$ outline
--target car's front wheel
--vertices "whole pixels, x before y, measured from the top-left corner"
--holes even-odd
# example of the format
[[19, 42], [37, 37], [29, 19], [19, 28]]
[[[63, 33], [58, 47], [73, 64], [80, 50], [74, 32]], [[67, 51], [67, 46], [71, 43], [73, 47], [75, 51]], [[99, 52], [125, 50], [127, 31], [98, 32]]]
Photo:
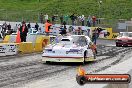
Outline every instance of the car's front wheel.
[[116, 47], [120, 47], [121, 45], [116, 42]]

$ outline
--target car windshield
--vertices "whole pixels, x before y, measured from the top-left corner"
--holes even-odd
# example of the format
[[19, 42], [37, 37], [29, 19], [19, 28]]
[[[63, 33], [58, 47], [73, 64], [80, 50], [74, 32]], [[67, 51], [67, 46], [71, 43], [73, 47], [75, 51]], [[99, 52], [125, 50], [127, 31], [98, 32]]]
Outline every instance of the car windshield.
[[82, 46], [86, 46], [87, 45], [86, 40], [87, 39], [83, 36], [72, 36], [72, 40], [74, 44], [75, 43], [77, 45]]
[[129, 37], [132, 37], [132, 33], [129, 33]]
[[55, 38], [52, 42], [52, 44], [58, 43], [68, 45], [72, 44], [70, 45], [74, 44], [80, 46], [86, 46], [87, 44], [85, 36], [72, 36], [71, 39], [59, 37], [60, 38]]
[[120, 37], [124, 36], [128, 36], [130, 34], [126, 32], [123, 33], [120, 33], [119, 35]]

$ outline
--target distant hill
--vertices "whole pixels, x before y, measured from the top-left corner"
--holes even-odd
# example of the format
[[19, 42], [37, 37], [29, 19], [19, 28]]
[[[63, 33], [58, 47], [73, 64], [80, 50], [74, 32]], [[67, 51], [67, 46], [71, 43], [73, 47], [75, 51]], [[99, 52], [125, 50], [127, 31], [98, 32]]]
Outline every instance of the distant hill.
[[50, 15], [55, 14], [66, 14], [70, 15], [73, 13], [80, 14], [80, 15], [84, 14], [86, 16], [90, 15], [94, 15], [98, 17], [104, 18], [115, 19], [120, 18], [124, 19], [128, 19], [132, 18], [132, 0], [102, 0], [102, 4], [101, 2], [100, 7], [99, 9], [99, 0], [0, 0], [0, 20], [19, 20], [23, 19], [30, 20], [34, 21], [38, 19], [38, 13], [42, 12]]

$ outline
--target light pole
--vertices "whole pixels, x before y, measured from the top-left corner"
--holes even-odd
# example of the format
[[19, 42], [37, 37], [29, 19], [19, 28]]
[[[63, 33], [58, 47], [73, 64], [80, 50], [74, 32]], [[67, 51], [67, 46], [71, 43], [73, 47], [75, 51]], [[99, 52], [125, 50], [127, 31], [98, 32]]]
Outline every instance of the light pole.
[[98, 19], [99, 22], [98, 23], [100, 24], [101, 12], [101, 7], [102, 1], [97, 2], [99, 3], [99, 21]]

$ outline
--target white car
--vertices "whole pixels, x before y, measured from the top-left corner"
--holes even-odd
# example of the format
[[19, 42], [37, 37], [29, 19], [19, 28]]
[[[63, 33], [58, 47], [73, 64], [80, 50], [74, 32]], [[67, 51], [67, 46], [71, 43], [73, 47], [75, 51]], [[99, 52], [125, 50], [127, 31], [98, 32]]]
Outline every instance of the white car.
[[70, 36], [62, 37], [60, 41], [57, 43], [51, 44], [46, 47], [43, 52], [42, 57], [43, 57], [42, 62], [46, 63], [49, 62], [80, 62], [84, 63], [88, 61], [94, 61], [96, 59], [96, 55], [90, 47], [90, 43], [91, 45], [92, 43], [89, 37], [88, 36], [80, 35], [72, 35]]

